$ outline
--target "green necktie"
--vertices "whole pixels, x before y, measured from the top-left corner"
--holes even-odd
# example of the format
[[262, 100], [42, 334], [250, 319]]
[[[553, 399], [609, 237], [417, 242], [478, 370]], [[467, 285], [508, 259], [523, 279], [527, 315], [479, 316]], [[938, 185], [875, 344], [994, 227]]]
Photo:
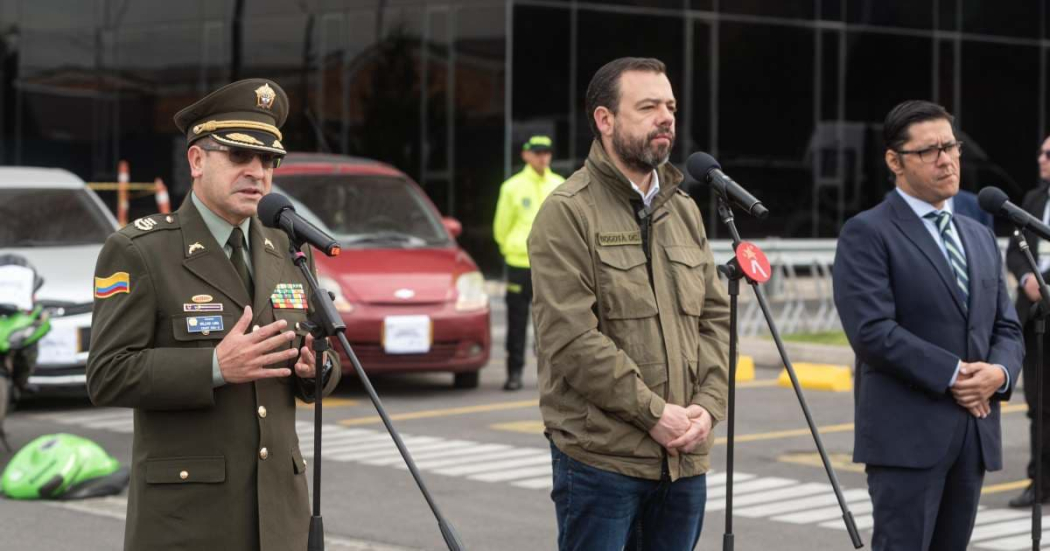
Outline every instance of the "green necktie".
[[934, 221], [938, 229], [946, 249], [950, 266], [955, 276], [956, 282], [962, 293], [964, 299], [968, 299], [969, 289], [969, 284], [967, 270], [967, 262], [955, 237], [950, 224], [951, 214], [945, 211], [934, 211], [927, 214], [923, 217]]
[[244, 247], [244, 235], [240, 227], [235, 227], [229, 238], [227, 243], [232, 249], [232, 253], [230, 259], [235, 270], [243, 282], [248, 293], [249, 297], [254, 297], [254, 288], [251, 276], [246, 263]]

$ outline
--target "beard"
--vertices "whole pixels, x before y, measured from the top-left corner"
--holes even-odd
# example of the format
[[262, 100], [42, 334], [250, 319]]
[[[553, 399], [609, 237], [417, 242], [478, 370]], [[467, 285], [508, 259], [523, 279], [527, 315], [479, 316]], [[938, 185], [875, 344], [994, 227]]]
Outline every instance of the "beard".
[[[643, 138], [634, 138], [621, 131], [619, 125], [614, 125], [612, 144], [615, 153], [628, 167], [643, 172], [649, 172], [666, 163], [674, 144], [674, 136], [673, 129], [669, 128], [656, 129]], [[660, 135], [670, 136], [670, 142], [666, 145], [653, 145], [653, 140]]]

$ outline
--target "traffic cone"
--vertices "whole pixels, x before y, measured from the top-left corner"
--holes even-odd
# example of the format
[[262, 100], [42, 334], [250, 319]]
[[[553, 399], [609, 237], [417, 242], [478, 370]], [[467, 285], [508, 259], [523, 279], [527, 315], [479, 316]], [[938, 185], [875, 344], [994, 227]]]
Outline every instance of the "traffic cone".
[[126, 226], [128, 222], [129, 202], [129, 195], [128, 184], [130, 180], [129, 171], [129, 166], [127, 160], [121, 160], [118, 164], [118, 185], [117, 216], [118, 222], [121, 227]]
[[158, 212], [164, 214], [169, 214], [171, 211], [170, 201], [168, 191], [161, 178], [157, 177], [155, 180], [155, 187], [156, 189], [155, 194]]

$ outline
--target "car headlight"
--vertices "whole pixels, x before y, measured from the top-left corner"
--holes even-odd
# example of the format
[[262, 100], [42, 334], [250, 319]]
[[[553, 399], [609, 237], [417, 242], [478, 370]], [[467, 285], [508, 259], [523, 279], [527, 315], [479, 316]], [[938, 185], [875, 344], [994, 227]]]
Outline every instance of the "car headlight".
[[346, 299], [338, 282], [333, 278], [324, 275], [318, 277], [318, 282], [319, 286], [334, 295], [333, 303], [337, 311], [344, 313], [350, 313], [354, 310], [354, 306]]
[[469, 311], [482, 309], [488, 306], [488, 296], [485, 292], [484, 280], [482, 274], [477, 271], [462, 273], [456, 280], [455, 284], [457, 292], [456, 311]]

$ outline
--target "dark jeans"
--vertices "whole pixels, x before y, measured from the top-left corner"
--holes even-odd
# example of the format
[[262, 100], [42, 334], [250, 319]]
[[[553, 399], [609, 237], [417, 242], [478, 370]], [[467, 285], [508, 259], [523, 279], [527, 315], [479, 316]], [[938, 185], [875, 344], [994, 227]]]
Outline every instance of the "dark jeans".
[[665, 472], [662, 480], [647, 480], [606, 471], [586, 465], [567, 456], [551, 444], [554, 486], [551, 495], [555, 504], [558, 528], [558, 547], [561, 551], [690, 551], [694, 549], [701, 533], [706, 499], [706, 475], [684, 478], [671, 482]]
[[507, 288], [505, 297], [507, 308], [507, 334], [506, 338], [507, 362], [508, 373], [521, 373], [524, 365], [524, 354], [527, 337], [527, 327], [529, 316], [529, 309], [532, 297], [531, 269], [507, 266]]
[[[1026, 353], [1023, 366], [1024, 390], [1025, 400], [1028, 406], [1027, 415], [1029, 419], [1030, 437], [1030, 458], [1027, 469], [1028, 477], [1034, 481], [1035, 475], [1035, 445], [1036, 437], [1035, 416], [1037, 411], [1036, 372], [1038, 368], [1037, 363], [1037, 343], [1032, 322], [1026, 324], [1024, 334]], [[1048, 412], [1050, 408], [1050, 373], [1044, 368], [1042, 374], [1043, 401], [1042, 428], [1043, 441], [1041, 462], [1042, 492], [1043, 496], [1049, 495], [1050, 485], [1050, 416]], [[1044, 367], [1050, 359], [1050, 326], [1044, 336], [1043, 355]]]

